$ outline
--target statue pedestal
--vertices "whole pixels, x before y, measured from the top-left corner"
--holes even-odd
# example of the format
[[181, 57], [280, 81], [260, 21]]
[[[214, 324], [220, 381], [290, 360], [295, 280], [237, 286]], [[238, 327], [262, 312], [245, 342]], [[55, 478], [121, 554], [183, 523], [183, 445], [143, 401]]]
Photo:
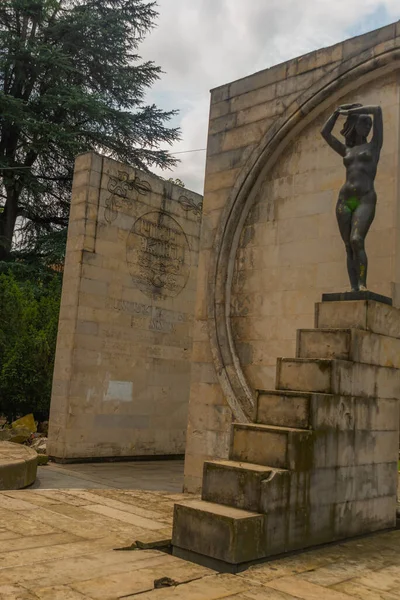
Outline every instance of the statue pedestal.
[[399, 441], [400, 355], [400, 311], [385, 300], [370, 299], [372, 292], [360, 292], [364, 297], [347, 297], [337, 302], [331, 294], [316, 306], [315, 328], [298, 330], [296, 358], [277, 358], [276, 390], [259, 391], [255, 423], [234, 423], [229, 460], [207, 461], [204, 466], [202, 500], [190, 500], [175, 505], [172, 545], [174, 555], [223, 571], [238, 572], [255, 561], [325, 543], [395, 527], [396, 522], [397, 465]]
[[387, 304], [391, 306], [392, 304], [392, 299], [388, 297], [368, 290], [368, 291], [347, 292], [337, 293], [328, 293], [322, 295], [322, 301], [325, 302], [349, 301], [370, 300]]

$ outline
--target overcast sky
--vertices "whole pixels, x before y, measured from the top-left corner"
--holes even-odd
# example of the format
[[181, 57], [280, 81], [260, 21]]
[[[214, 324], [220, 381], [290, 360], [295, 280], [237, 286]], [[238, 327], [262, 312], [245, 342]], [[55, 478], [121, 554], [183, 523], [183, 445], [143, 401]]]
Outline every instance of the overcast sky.
[[[400, 19], [400, 0], [158, 0], [159, 16], [157, 26], [141, 46], [140, 55], [160, 65], [165, 73], [153, 87], [147, 99], [164, 109], [179, 109], [179, 115], [173, 122], [181, 127], [182, 139], [170, 149], [173, 153], [206, 148], [210, 89], [319, 48], [374, 29]], [[189, 189], [202, 193], [204, 179], [205, 151], [177, 155], [182, 160], [173, 172], [162, 172], [163, 176], [180, 178]]]

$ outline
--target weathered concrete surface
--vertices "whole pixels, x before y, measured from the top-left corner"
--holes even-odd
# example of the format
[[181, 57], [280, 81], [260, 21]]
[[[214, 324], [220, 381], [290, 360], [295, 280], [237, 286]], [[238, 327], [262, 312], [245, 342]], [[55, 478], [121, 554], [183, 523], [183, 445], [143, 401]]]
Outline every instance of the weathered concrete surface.
[[231, 454], [231, 459], [236, 461], [254, 463], [280, 469], [300, 469], [309, 468], [310, 463], [307, 454], [313, 436], [313, 432], [300, 429], [278, 427], [256, 424], [234, 424]]
[[258, 511], [260, 507], [260, 503], [261, 487], [263, 480], [271, 478], [276, 471], [272, 468], [246, 462], [228, 461], [213, 461], [205, 463], [202, 493], [202, 499], [206, 501], [231, 506], [239, 509], [251, 511]]
[[295, 427], [308, 428], [310, 425], [310, 404], [311, 394], [307, 393], [289, 392], [278, 391], [276, 392], [272, 391], [267, 393], [263, 392], [258, 395], [256, 422], [261, 423], [286, 427]]
[[0, 490], [17, 490], [33, 484], [36, 478], [38, 460], [36, 451], [22, 445], [9, 442], [0, 442]]
[[183, 455], [184, 451], [190, 383], [190, 366], [202, 197], [197, 194], [152, 175], [94, 153], [88, 153], [77, 157], [75, 165], [52, 394], [48, 446], [48, 455], [61, 459]]
[[[314, 305], [324, 293], [348, 290], [345, 248], [335, 221], [335, 204], [346, 174], [341, 160], [319, 135], [324, 122], [338, 105], [355, 102], [381, 105], [384, 118], [384, 142], [375, 183], [378, 197], [376, 215], [367, 239], [369, 263], [368, 284], [371, 290], [393, 297], [394, 304], [399, 306], [400, 273], [399, 162], [399, 70], [400, 29], [397, 23], [289, 61], [211, 90], [210, 119], [194, 333], [194, 344], [184, 485], [189, 492], [201, 490], [204, 460], [228, 459], [231, 423], [237, 419], [236, 407], [242, 408], [242, 399], [255, 398], [255, 391], [274, 388], [276, 356], [295, 356], [296, 329], [314, 325]], [[399, 325], [391, 326], [390, 307], [377, 308], [385, 318], [373, 317], [374, 306], [370, 303], [369, 325], [379, 333], [399, 337]], [[360, 319], [321, 322], [317, 327], [349, 328], [367, 325], [365, 307], [360, 307]], [[342, 123], [340, 119], [336, 132], [339, 138]], [[323, 309], [334, 313], [335, 305]]]
[[400, 339], [400, 330], [399, 309], [385, 304], [372, 301], [350, 301], [346, 302], [321, 302], [316, 304], [315, 311], [315, 329], [334, 328], [349, 328], [365, 330], [393, 338]]
[[270, 391], [259, 394], [257, 423], [275, 425], [283, 427], [300, 427], [306, 429], [322, 429], [335, 428], [341, 431], [351, 431], [355, 428], [364, 431], [367, 427], [374, 431], [380, 431], [388, 428], [392, 430], [396, 429], [395, 423], [399, 413], [398, 399], [390, 398], [377, 400], [376, 398], [333, 395], [325, 394], [292, 392], [288, 391]]
[[[315, 354], [318, 350], [325, 356], [337, 356], [341, 358], [315, 358], [277, 359], [276, 391], [259, 392], [255, 423], [235, 423], [232, 428], [232, 437], [228, 461], [207, 461], [204, 468], [202, 501], [176, 505], [172, 543], [176, 555], [231, 572], [246, 568], [244, 563], [349, 537], [395, 527], [396, 521], [396, 505], [399, 426], [400, 369], [386, 366], [388, 355], [395, 359], [397, 338], [362, 330], [359, 338], [354, 330], [299, 330], [297, 356]], [[361, 300], [359, 305], [354, 305], [354, 321], [366, 306]], [[355, 361], [362, 356], [370, 360], [374, 357], [377, 364]], [[393, 313], [400, 322], [400, 311], [395, 308]]]
[[62, 465], [51, 462], [44, 467], [38, 467], [37, 478], [31, 489], [114, 489], [147, 490], [162, 490], [172, 493], [181, 493], [183, 488], [183, 460], [163, 461], [132, 461], [114, 462], [82, 463]]
[[262, 558], [265, 554], [263, 537], [264, 533], [264, 520], [263, 515], [227, 506], [204, 501], [192, 500], [175, 505], [174, 518], [174, 546], [184, 550], [193, 551], [204, 556], [235, 564]]
[[277, 362], [277, 380], [276, 387], [280, 390], [293, 390], [325, 393], [330, 394], [384, 398], [400, 398], [400, 378], [398, 369], [347, 361], [323, 359], [292, 359], [280, 358]]
[[358, 329], [334, 329], [328, 330], [314, 329], [298, 330], [297, 358], [323, 358], [347, 360], [387, 367], [400, 368], [400, 339], [376, 334]]
[[[66, 490], [56, 492], [48, 490], [0, 492], [0, 507], [2, 518], [0, 529], [0, 554], [1, 568], [0, 597], [5, 600], [116, 600], [122, 597], [131, 600], [281, 600], [397, 600], [400, 574], [400, 531], [379, 534], [314, 550], [252, 567], [237, 575], [221, 574], [154, 550], [116, 552], [115, 548], [129, 546], [136, 540], [151, 542], [171, 537], [171, 518], [174, 500], [185, 496], [160, 493], [107, 490], [100, 491]], [[154, 589], [154, 580], [167, 576], [177, 582], [173, 588]]]

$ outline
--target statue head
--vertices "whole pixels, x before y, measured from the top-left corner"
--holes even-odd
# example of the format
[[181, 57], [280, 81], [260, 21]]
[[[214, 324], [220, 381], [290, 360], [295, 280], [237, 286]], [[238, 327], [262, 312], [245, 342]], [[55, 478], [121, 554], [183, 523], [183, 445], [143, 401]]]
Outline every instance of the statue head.
[[345, 138], [347, 147], [353, 147], [359, 143], [366, 143], [367, 139], [372, 127], [372, 118], [368, 115], [364, 115], [350, 114], [347, 118], [341, 133]]

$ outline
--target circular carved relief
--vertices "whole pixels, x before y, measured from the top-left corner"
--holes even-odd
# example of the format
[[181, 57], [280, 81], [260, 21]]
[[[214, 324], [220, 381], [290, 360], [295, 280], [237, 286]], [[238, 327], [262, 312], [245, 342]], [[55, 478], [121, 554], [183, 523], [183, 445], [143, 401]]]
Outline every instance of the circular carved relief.
[[143, 215], [136, 220], [130, 232], [127, 242], [127, 262], [134, 284], [146, 295], [152, 297], [176, 297], [185, 287], [189, 277], [191, 264], [189, 243], [183, 229], [175, 219], [165, 212], [153, 211]]

